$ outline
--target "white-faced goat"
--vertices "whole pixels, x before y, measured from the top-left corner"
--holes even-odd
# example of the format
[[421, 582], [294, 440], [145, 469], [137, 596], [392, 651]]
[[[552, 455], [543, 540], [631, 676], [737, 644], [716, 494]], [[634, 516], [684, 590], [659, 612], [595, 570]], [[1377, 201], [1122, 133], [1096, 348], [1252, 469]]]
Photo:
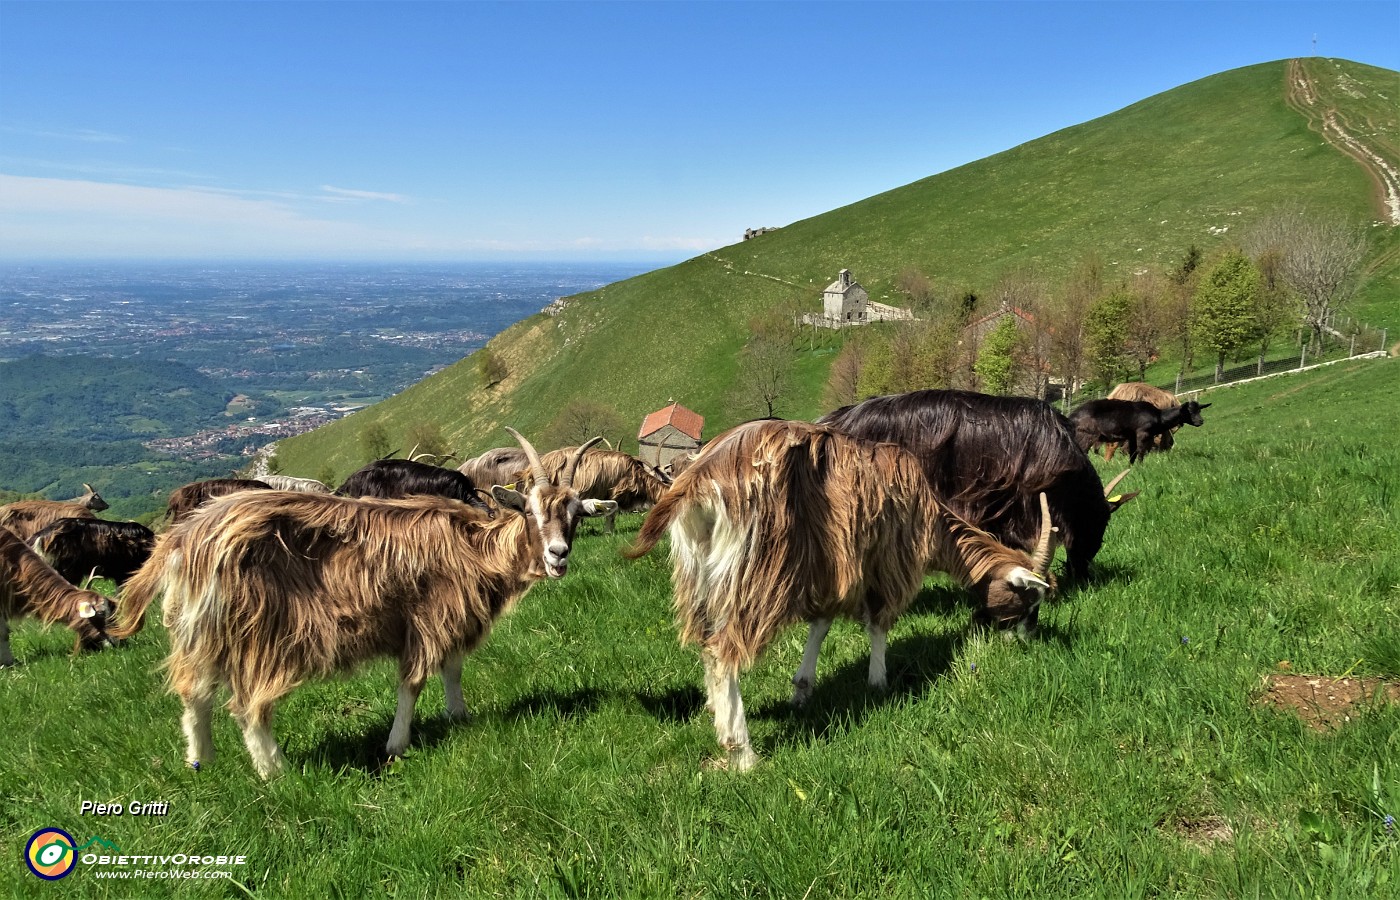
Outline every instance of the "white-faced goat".
[[888, 630], [918, 592], [927, 570], [947, 571], [975, 593], [981, 604], [980, 617], [1004, 624], [1027, 624], [1050, 588], [1048, 568], [1053, 551], [1048, 510], [1042, 505], [1042, 531], [1034, 556], [1009, 548], [945, 510], [936, 500], [916, 458], [895, 444], [867, 442], [817, 424], [768, 420], [740, 425], [712, 441], [649, 514], [627, 557], [643, 556], [670, 530], [675, 608], [682, 642], [701, 644], [706, 688], [718, 738], [732, 768], [747, 769], [755, 763], [737, 680], [784, 626], [804, 621], [811, 624], [801, 666], [794, 678], [793, 702], [800, 705], [810, 696], [820, 645], [834, 617], [862, 620], [871, 638], [869, 684], [880, 689], [885, 686], [885, 644]]
[[107, 509], [108, 505], [92, 487], [84, 483], [85, 494], [68, 501], [30, 500], [17, 501], [0, 507], [0, 527], [7, 528], [24, 541], [28, 541], [40, 530], [56, 521], [66, 518], [95, 518], [95, 512]]
[[[587, 499], [610, 500], [616, 503], [615, 512], [604, 518], [605, 532], [614, 532], [615, 513], [638, 511], [651, 508], [670, 487], [671, 479], [657, 468], [625, 452], [603, 449], [595, 449], [583, 456], [574, 475], [574, 485], [580, 496]], [[555, 478], [577, 448], [567, 447], [544, 454], [541, 459], [545, 474]], [[518, 473], [520, 483], [528, 486], [530, 479], [529, 469]]]
[[[162, 537], [152, 558], [125, 587], [120, 637], [138, 631], [148, 605], [162, 596], [171, 650], [166, 664], [171, 688], [182, 698], [189, 764], [206, 764], [214, 758], [209, 721], [215, 693], [222, 684], [231, 688], [230, 710], [240, 725], [255, 769], [265, 779], [285, 768], [285, 760], [270, 729], [275, 703], [307, 679], [347, 670], [378, 656], [399, 659], [398, 706], [385, 750], [399, 756], [407, 749], [415, 702], [430, 675], [441, 673], [450, 718], [467, 716], [460, 680], [463, 658], [490, 632], [493, 622], [541, 578], [561, 578], [568, 569], [571, 545], [579, 517], [604, 514], [611, 504], [581, 500], [570, 484], [572, 464], [553, 482], [540, 476], [527, 494], [497, 486], [492, 493], [500, 507], [513, 513], [492, 519], [462, 503], [428, 495], [402, 500], [365, 499], [271, 491], [245, 492], [211, 501]], [[511, 430], [531, 458], [539, 475], [538, 457], [529, 442]]]
[[111, 644], [106, 628], [114, 611], [113, 603], [101, 594], [73, 587], [11, 531], [0, 526], [0, 667], [16, 664], [9, 642], [9, 620], [30, 617], [49, 623], [65, 624], [77, 634], [76, 650], [99, 650]]

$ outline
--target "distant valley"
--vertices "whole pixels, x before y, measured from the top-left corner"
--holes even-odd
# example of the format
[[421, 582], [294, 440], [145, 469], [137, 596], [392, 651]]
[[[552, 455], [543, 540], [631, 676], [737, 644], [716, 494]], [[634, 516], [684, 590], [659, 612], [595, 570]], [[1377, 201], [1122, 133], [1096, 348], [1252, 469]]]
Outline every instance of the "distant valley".
[[91, 480], [118, 509], [146, 509], [175, 482], [227, 472], [259, 445], [304, 431], [393, 394], [473, 351], [502, 329], [560, 298], [632, 276], [646, 267], [616, 263], [501, 266], [225, 264], [221, 265], [91, 264], [0, 266], [0, 491], [63, 496]]

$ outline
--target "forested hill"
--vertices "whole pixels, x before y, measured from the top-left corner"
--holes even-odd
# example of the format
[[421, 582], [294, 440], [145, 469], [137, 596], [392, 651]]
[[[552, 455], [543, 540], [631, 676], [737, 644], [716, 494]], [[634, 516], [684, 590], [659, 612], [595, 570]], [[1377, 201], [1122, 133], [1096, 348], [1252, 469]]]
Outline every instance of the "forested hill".
[[95, 358], [80, 356], [34, 356], [0, 364], [0, 432], [15, 438], [36, 427], [60, 437], [91, 440], [120, 440], [185, 434], [214, 425], [232, 395], [208, 378], [183, 364], [154, 360]]
[[[561, 418], [579, 408], [611, 421], [610, 434], [634, 441], [641, 417], [675, 399], [706, 416], [706, 436], [756, 411], [741, 404], [739, 355], [751, 341], [756, 320], [818, 310], [822, 288], [848, 268], [875, 300], [904, 305], [900, 276], [912, 270], [926, 277], [936, 295], [968, 299], [982, 311], [1002, 277], [1025, 273], [1055, 288], [1088, 257], [1107, 286], [1140, 272], [1167, 270], [1193, 245], [1209, 256], [1283, 204], [1366, 224], [1371, 245], [1368, 280], [1358, 299], [1359, 310], [1374, 326], [1400, 325], [1397, 227], [1388, 223], [1375, 169], [1322, 126], [1338, 122], [1386, 166], [1400, 168], [1396, 72], [1339, 60], [1310, 58], [1261, 64], [1212, 76], [993, 156], [785, 227], [664, 269], [577, 296], [502, 333], [478, 354], [365, 411], [281, 444], [278, 461], [288, 473], [343, 475], [364, 461], [366, 431], [381, 430], [395, 447], [439, 427], [446, 445], [465, 454], [504, 442], [503, 424], [532, 434], [560, 433]], [[814, 335], [800, 352], [778, 414], [805, 417], [818, 413], [832, 361], [846, 336]]]

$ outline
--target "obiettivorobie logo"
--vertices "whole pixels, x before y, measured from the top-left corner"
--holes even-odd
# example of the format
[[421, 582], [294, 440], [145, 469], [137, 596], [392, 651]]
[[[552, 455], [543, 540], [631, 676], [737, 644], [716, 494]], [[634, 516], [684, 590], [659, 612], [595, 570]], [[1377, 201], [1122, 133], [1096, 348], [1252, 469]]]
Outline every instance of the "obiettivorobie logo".
[[25, 863], [29, 870], [39, 878], [52, 881], [61, 879], [71, 873], [75, 866], [80, 852], [96, 845], [120, 854], [120, 848], [96, 835], [81, 846], [77, 846], [71, 835], [61, 829], [49, 827], [38, 830], [30, 838], [25, 849]]

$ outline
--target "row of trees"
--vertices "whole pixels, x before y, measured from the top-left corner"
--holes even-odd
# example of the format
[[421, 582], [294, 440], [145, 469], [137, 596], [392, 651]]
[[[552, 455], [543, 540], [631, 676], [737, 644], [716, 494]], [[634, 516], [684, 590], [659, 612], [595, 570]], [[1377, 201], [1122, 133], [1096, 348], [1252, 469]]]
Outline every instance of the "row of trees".
[[1097, 254], [1088, 253], [1058, 285], [1030, 269], [1009, 273], [983, 294], [962, 290], [937, 291], [924, 273], [909, 269], [895, 281], [919, 317], [916, 322], [850, 334], [834, 362], [824, 398], [828, 405], [842, 405], [866, 396], [929, 387], [963, 387], [991, 393], [1074, 394], [1090, 381], [1106, 387], [1126, 379], [1144, 380], [1149, 366], [1166, 352], [1178, 357], [1185, 372], [1199, 355], [1214, 362], [1218, 375], [1230, 357], [1256, 351], [1262, 359], [1281, 336], [1303, 332], [1315, 347], [1340, 334], [1332, 326], [1336, 312], [1354, 295], [1367, 247], [1364, 232], [1342, 221], [1291, 209], [1271, 215], [1210, 258], [1193, 245], [1166, 271], [1143, 270], [1112, 280]]

